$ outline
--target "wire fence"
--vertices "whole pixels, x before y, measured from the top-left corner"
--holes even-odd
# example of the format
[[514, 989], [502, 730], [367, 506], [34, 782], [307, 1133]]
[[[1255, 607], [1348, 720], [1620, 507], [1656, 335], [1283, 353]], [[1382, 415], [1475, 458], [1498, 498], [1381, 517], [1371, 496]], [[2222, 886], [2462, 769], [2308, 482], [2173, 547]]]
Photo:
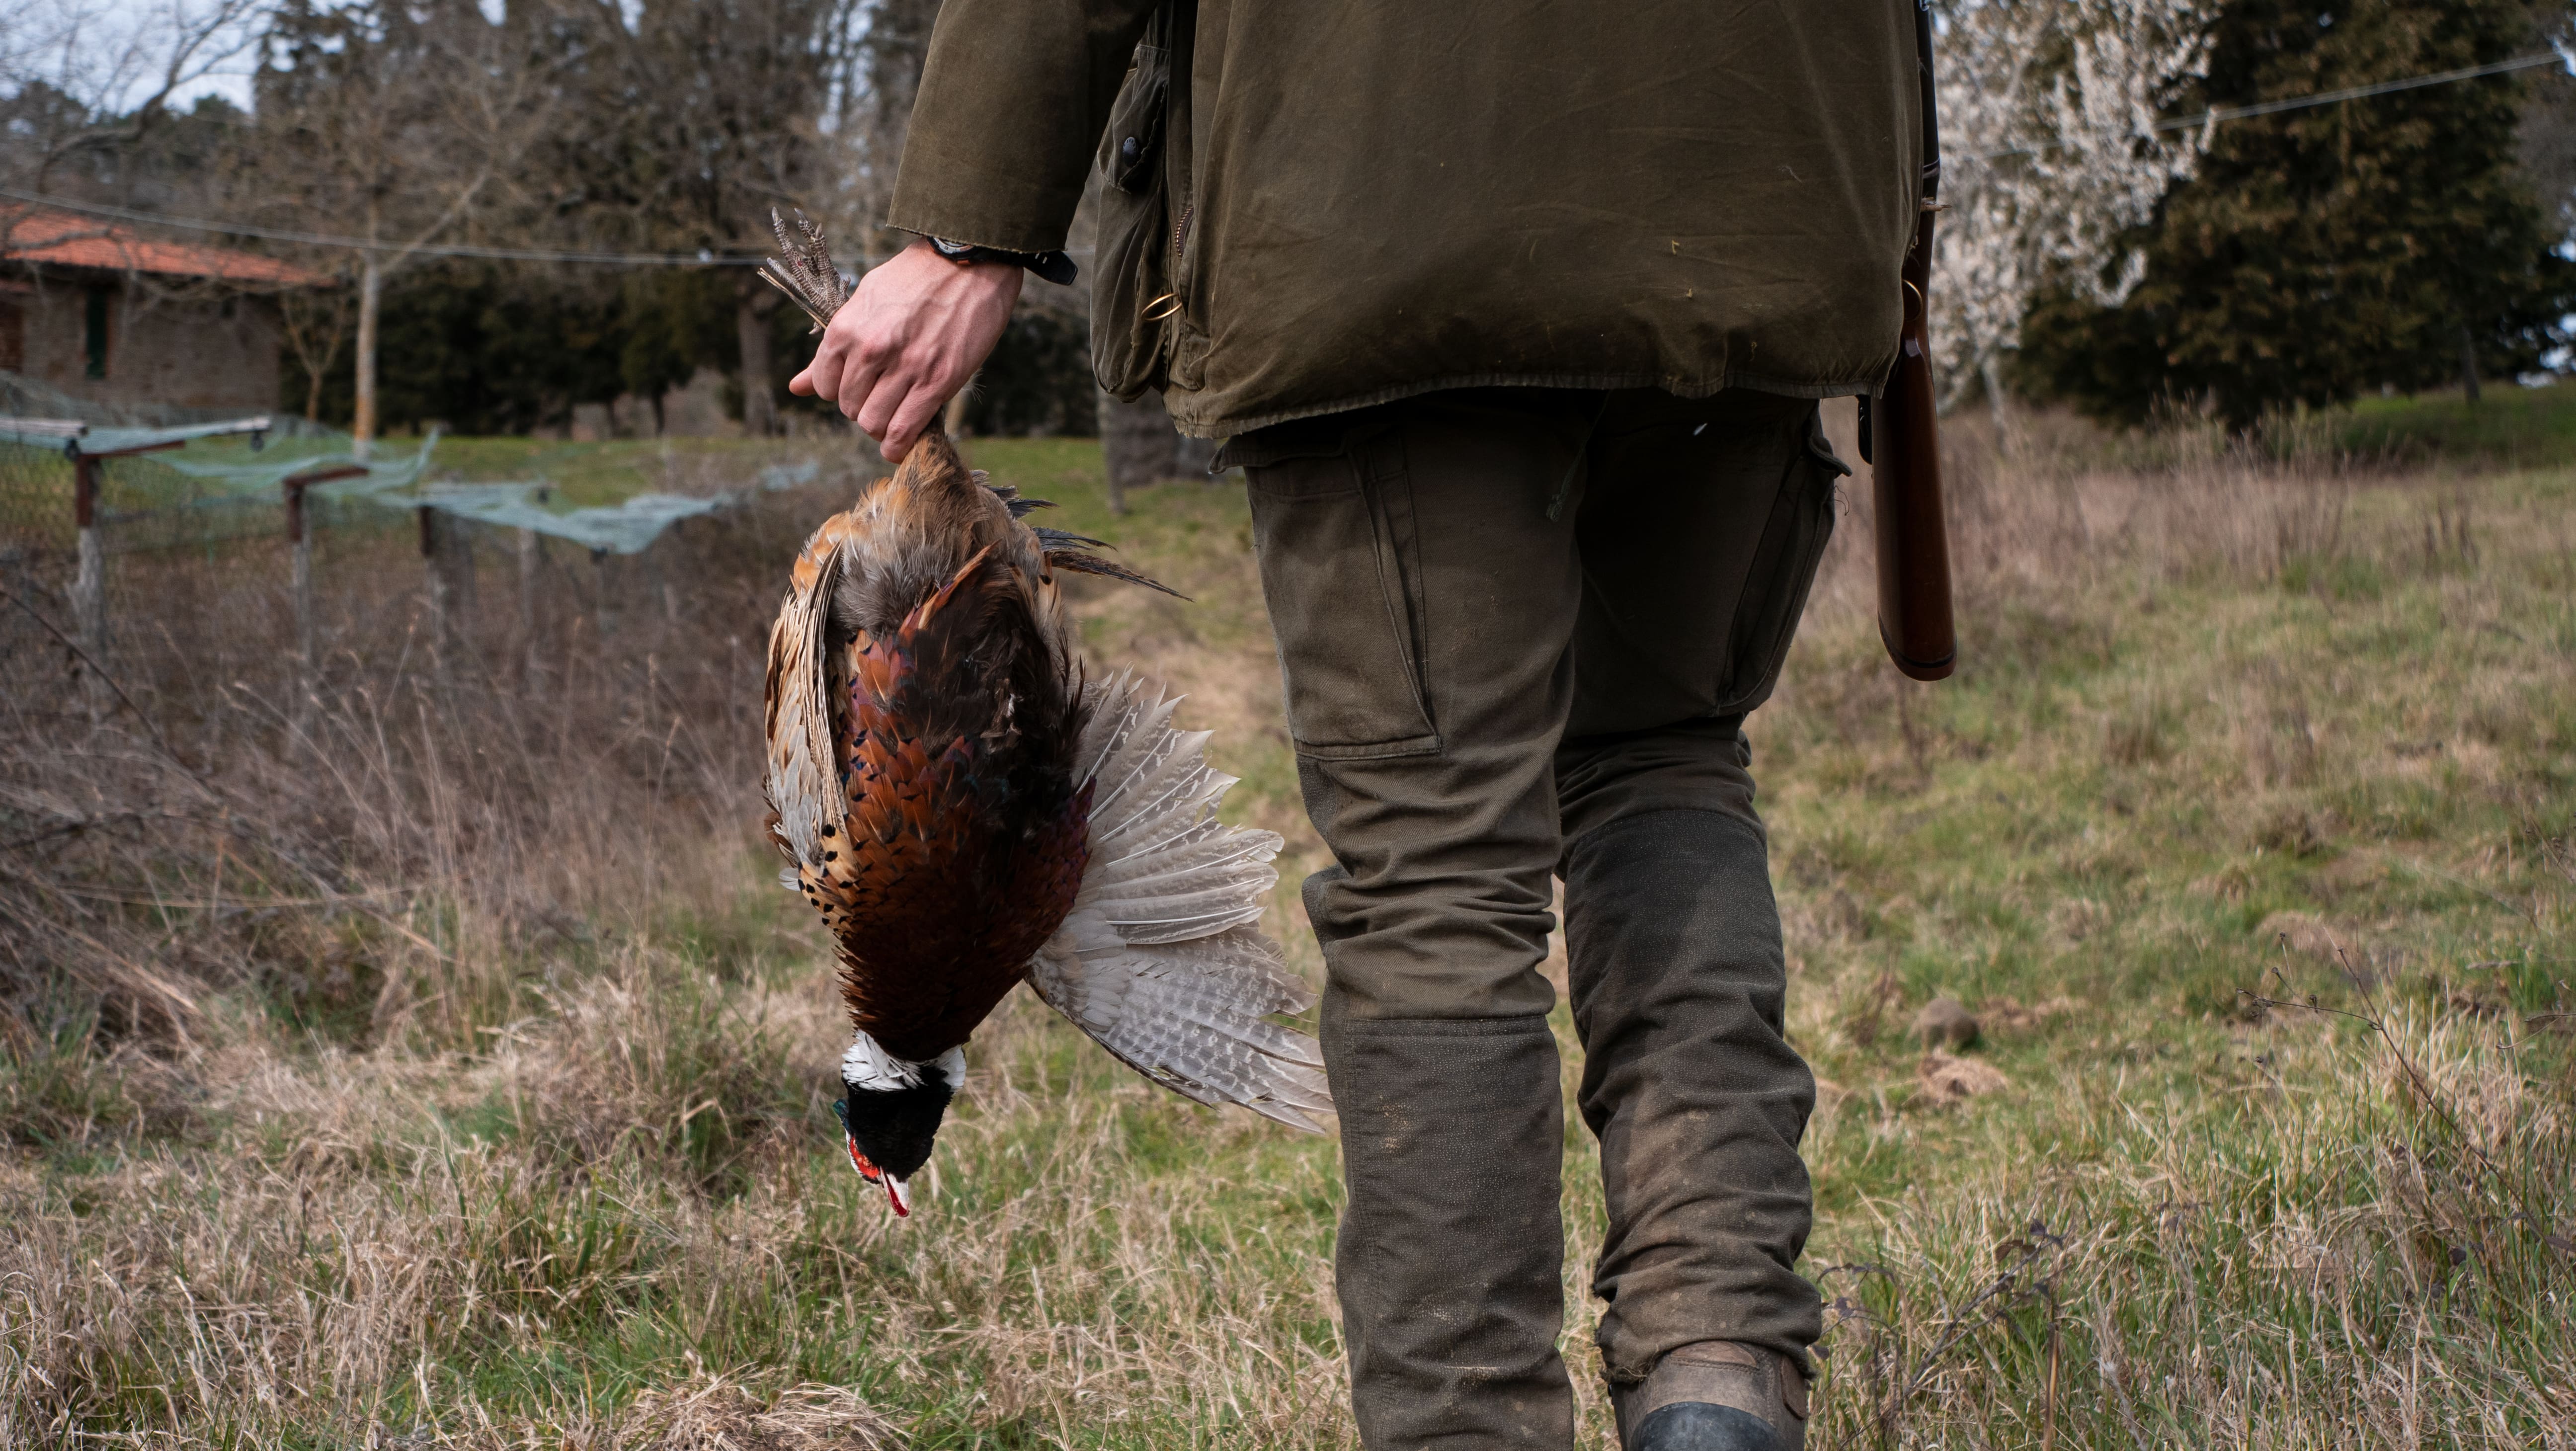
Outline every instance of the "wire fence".
[[374, 679], [426, 679], [444, 688], [535, 693], [579, 664], [650, 655], [674, 624], [705, 608], [706, 553], [744, 546], [789, 550], [826, 504], [806, 491], [834, 488], [841, 499], [877, 461], [844, 441], [780, 441], [772, 450], [679, 458], [622, 502], [575, 507], [548, 480], [461, 480], [439, 467], [437, 436], [383, 444], [362, 460], [347, 436], [297, 420], [224, 417], [168, 407], [91, 404], [0, 373], [0, 658], [10, 691], [94, 719], [129, 707], [168, 731], [210, 721], [209, 702], [242, 691], [278, 705], [284, 721]]

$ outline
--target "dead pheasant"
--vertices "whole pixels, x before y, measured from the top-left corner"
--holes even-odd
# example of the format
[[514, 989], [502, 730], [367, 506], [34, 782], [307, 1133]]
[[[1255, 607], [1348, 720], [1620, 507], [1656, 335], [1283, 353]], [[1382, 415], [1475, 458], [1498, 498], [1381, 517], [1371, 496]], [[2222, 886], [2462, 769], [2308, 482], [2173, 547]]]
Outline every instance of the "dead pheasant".
[[[1039, 506], [966, 470], [945, 435], [933, 432], [805, 544], [771, 638], [765, 695], [771, 835], [790, 863], [781, 880], [813, 903], [833, 935], [855, 1039], [841, 1065], [840, 1112], [853, 1165], [907, 1214], [906, 1180], [928, 1159], [937, 1127], [963, 1076], [962, 1045], [1020, 981], [1133, 1069], [1203, 1104], [1237, 1103], [1300, 1129], [1331, 1107], [1312, 1041], [1266, 1020], [1310, 1001], [1257, 923], [1280, 838], [1219, 823], [1214, 806], [1233, 781], [1205, 764], [1204, 735], [1172, 727], [1174, 700], [1130, 675], [1084, 680], [1056, 577], [1072, 570], [1162, 587], [1093, 553], [1099, 542], [1022, 523]], [[770, 275], [821, 322], [844, 300], [819, 230], [799, 218], [802, 234]]]

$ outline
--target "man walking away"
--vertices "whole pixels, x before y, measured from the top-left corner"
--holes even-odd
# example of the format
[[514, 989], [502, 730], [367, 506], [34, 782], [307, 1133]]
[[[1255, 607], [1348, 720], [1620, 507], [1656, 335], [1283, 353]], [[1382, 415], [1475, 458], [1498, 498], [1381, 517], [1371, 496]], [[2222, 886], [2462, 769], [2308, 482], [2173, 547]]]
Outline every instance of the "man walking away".
[[1801, 1140], [1814, 1082], [1783, 1034], [1785, 970], [1744, 721], [1771, 693], [1829, 531], [1840, 464], [1822, 439], [1815, 400], [1873, 390], [1894, 360], [1920, 156], [1914, 13], [1905, 0], [1503, 6], [1225, 0], [948, 0], [936, 28], [889, 221], [926, 239], [867, 276], [794, 387], [834, 399], [897, 457], [991, 349], [1027, 268], [1052, 269], [1087, 177], [1101, 176], [1094, 345], [1104, 387], [1161, 387], [1177, 423], [1244, 468], [1307, 808], [1336, 861], [1304, 884], [1329, 971], [1322, 1021], [1350, 1191], [1336, 1261], [1359, 1433], [1370, 1448], [1570, 1448], [1574, 1405], [1559, 1349], [1561, 1111], [1545, 957], [1553, 875], [1563, 877], [1584, 1118], [1599, 1139], [1610, 1229], [1595, 1276], [1601, 1356], [1629, 1451], [1800, 1447], [1819, 1298], [1794, 1269], [1812, 1218]]

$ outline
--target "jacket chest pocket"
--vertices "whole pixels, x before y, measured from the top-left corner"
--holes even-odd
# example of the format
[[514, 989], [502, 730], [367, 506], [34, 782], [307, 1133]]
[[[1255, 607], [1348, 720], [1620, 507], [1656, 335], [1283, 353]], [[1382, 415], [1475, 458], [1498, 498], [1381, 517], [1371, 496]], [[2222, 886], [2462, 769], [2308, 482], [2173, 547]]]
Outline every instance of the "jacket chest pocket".
[[1280, 457], [1266, 462], [1244, 458], [1264, 594], [1281, 660], [1291, 732], [1300, 754], [1319, 759], [1354, 759], [1436, 753], [1441, 745], [1428, 705], [1420, 645], [1420, 565], [1410, 486], [1399, 441], [1386, 437], [1336, 453]]

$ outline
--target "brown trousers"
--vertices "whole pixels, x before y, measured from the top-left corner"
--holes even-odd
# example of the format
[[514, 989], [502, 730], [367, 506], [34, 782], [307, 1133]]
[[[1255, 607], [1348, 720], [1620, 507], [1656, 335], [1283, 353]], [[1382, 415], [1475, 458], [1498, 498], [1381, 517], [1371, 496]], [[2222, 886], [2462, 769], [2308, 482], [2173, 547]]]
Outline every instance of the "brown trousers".
[[1562, 1358], [1560, 1174], [1564, 1139], [1546, 957], [1554, 873], [1564, 877], [1574, 1018], [1586, 1053], [1579, 1105], [1600, 1143], [1610, 1230], [1596, 1273], [1605, 1370], [1634, 1381], [1674, 1346], [1715, 1338], [1761, 1344], [1800, 1360], [1819, 1331], [1819, 1297], [1793, 1270], [1811, 1222], [1811, 1190], [1797, 1147], [1813, 1102], [1813, 1078], [1783, 1037], [1784, 959], [1741, 721], [1770, 694], [1831, 526], [1838, 475], [1811, 402], [1739, 391], [1691, 402], [1662, 393], [1501, 389], [1451, 392], [1263, 430], [1230, 442], [1218, 461], [1247, 467], [1260, 572], [1280, 652], [1306, 807], [1337, 860], [1304, 888], [1328, 967], [1322, 1038], [1338, 1104], [1349, 1196], [1336, 1261], [1359, 1429], [1371, 1448], [1570, 1447], [1573, 1403]]

